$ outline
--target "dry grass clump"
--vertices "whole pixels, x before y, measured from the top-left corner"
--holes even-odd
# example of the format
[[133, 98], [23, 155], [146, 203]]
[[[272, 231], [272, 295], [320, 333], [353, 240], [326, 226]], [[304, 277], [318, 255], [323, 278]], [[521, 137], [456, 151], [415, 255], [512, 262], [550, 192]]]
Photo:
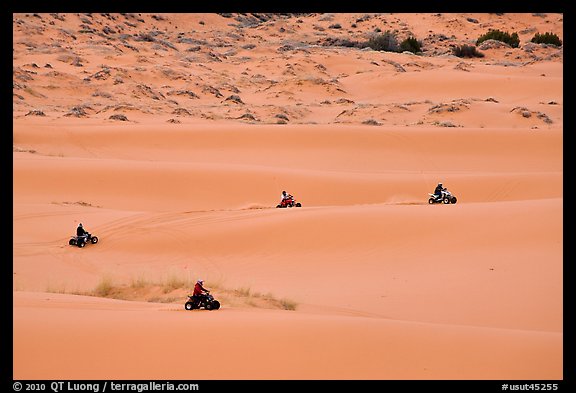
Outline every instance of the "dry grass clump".
[[[73, 202], [63, 201], [65, 202], [58, 203], [56, 204], [69, 205], [77, 205], [87, 207], [100, 207], [102, 206], [92, 205], [92, 204], [88, 202], [80, 201]], [[52, 202], [55, 203], [57, 202]]]
[[[184, 303], [192, 292], [195, 281], [184, 278], [180, 275], [171, 275], [160, 281], [151, 281], [141, 276], [133, 279], [127, 284], [115, 283], [110, 276], [103, 277], [93, 290], [85, 291], [67, 291], [61, 288], [57, 290], [48, 287], [47, 292], [60, 293], [69, 293], [79, 295], [100, 297], [132, 301], [143, 301], [157, 303]], [[296, 310], [298, 303], [286, 298], [277, 299], [271, 292], [264, 294], [252, 291], [251, 287], [225, 288], [218, 283], [214, 283], [209, 288], [216, 299], [224, 305], [232, 306], [290, 310]]]

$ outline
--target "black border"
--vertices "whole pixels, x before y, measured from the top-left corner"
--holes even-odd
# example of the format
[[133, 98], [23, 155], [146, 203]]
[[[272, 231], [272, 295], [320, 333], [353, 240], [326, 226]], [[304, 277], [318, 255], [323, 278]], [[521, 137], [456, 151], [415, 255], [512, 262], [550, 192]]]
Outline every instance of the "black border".
[[[20, 3], [11, 5], [11, 14], [6, 13], [4, 28], [12, 34], [12, 14], [22, 12], [212, 12], [411, 12], [483, 12], [487, 10], [503, 12], [562, 12], [564, 19], [563, 49], [568, 51], [564, 59], [565, 78], [564, 85], [564, 108], [573, 108], [573, 90], [575, 85], [572, 80], [573, 62], [570, 54], [575, 38], [572, 12], [567, 12], [568, 2], [514, 1], [445, 2], [412, 3], [404, 2], [399, 4], [355, 0], [346, 3], [334, 2], [328, 4], [306, 1], [269, 2], [258, 4], [242, 2], [211, 1], [197, 2], [144, 2], [116, 1], [112, 6], [102, 1], [92, 3], [52, 1], [40, 4]], [[525, 390], [539, 391], [543, 389], [529, 388], [531, 384], [557, 384], [559, 392], [575, 388], [574, 377], [576, 347], [573, 336], [575, 329], [571, 312], [575, 310], [572, 278], [576, 277], [572, 263], [564, 263], [564, 376], [563, 380], [355, 380], [224, 380], [220, 381], [208, 380], [112, 380], [108, 382], [136, 383], [197, 383], [201, 391], [218, 390], [264, 391], [268, 392], [278, 387], [296, 389], [357, 389], [390, 388], [394, 391], [410, 390], [425, 391], [462, 392], [478, 390], [484, 392], [502, 392], [502, 384], [528, 385]], [[48, 392], [51, 380], [37, 380], [15, 381], [12, 376], [13, 364], [13, 330], [8, 334], [3, 334], [3, 350], [10, 348], [10, 353], [3, 357], [9, 359], [10, 367], [0, 367], [4, 375], [2, 380], [8, 380], [12, 391], [17, 391], [14, 383], [44, 383]], [[3, 286], [7, 293], [3, 298], [8, 306], [8, 299], [13, 299], [12, 277], [13, 273], [12, 264], [5, 263], [6, 269], [2, 276], [11, 280], [8, 285]], [[564, 113], [564, 146], [572, 141], [573, 119]], [[77, 383], [103, 384], [101, 380], [70, 380]], [[564, 247], [564, 261], [571, 261], [568, 248]], [[12, 251], [13, 239], [12, 224], [10, 227], [12, 244], [2, 249]], [[564, 222], [571, 206], [564, 204]], [[571, 165], [567, 160], [564, 165], [570, 175]], [[8, 232], [4, 230], [2, 238], [6, 242]], [[2, 156], [6, 159], [13, 156], [7, 152]], [[12, 172], [4, 177], [13, 181]], [[3, 168], [13, 168], [13, 161]], [[13, 314], [10, 312], [10, 320], [13, 328]], [[10, 198], [13, 207], [13, 193], [10, 193]], [[572, 151], [564, 149], [564, 156]], [[7, 150], [10, 143], [4, 143]], [[8, 80], [5, 85], [8, 91]]]

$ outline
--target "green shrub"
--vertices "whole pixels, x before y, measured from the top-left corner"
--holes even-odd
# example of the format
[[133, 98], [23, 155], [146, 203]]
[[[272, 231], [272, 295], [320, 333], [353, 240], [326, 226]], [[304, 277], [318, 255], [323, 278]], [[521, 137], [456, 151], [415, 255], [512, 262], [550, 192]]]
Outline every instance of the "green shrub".
[[539, 44], [543, 43], [544, 44], [549, 44], [557, 46], [562, 46], [562, 41], [557, 35], [550, 32], [549, 34], [548, 32], [543, 34], [536, 33], [532, 39], [531, 38], [531, 42]]
[[408, 51], [414, 53], [422, 52], [421, 51], [421, 45], [419, 41], [415, 38], [414, 37], [410, 37], [406, 39], [400, 44], [400, 49], [403, 51]]
[[499, 41], [504, 42], [515, 48], [519, 46], [520, 41], [517, 33], [510, 34], [507, 32], [503, 32], [499, 30], [491, 29], [486, 33], [478, 38], [476, 44], [477, 45], [487, 40], [492, 39]]
[[469, 58], [474, 57], [484, 57], [484, 54], [478, 51], [475, 46], [468, 45], [464, 44], [464, 45], [454, 47], [453, 50], [453, 54], [458, 57], [465, 57]]

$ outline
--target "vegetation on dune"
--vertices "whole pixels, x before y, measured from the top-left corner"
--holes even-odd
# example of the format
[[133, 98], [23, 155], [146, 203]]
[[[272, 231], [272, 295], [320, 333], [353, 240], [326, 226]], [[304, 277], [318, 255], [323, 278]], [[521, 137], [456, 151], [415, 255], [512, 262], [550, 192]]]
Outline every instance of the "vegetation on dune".
[[[343, 88], [350, 73], [383, 72], [428, 72], [436, 67], [436, 63], [425, 60], [449, 54], [464, 58], [490, 57], [490, 64], [524, 65], [529, 62], [563, 58], [562, 41], [554, 32], [561, 32], [563, 17], [555, 14], [533, 13], [539, 20], [530, 27], [514, 16], [502, 13], [487, 13], [479, 20], [460, 13], [424, 13], [416, 19], [388, 13], [343, 14], [329, 13], [218, 13], [185, 17], [168, 14], [137, 13], [17, 13], [13, 15], [14, 50], [13, 57], [13, 118], [36, 119], [102, 120], [109, 125], [137, 125], [141, 118], [155, 117], [174, 126], [199, 121], [227, 121], [281, 125], [287, 124], [350, 123], [372, 125], [411, 124], [404, 116], [357, 116], [364, 108], [364, 89], [356, 94]], [[352, 48], [356, 50], [330, 50], [329, 57], [336, 56], [357, 63], [354, 70], [342, 72], [342, 66], [333, 67], [331, 61], [321, 65], [318, 46]], [[313, 110], [317, 101], [327, 105], [348, 105], [341, 116], [324, 116]], [[250, 67], [265, 52], [269, 59], [263, 66], [275, 65], [264, 73], [259, 73]], [[463, 61], [456, 69], [474, 73], [471, 63]], [[345, 103], [332, 96], [341, 93], [355, 99]], [[519, 47], [519, 34], [525, 47], [511, 55], [508, 47]], [[384, 114], [386, 102], [373, 106]], [[52, 57], [50, 63], [38, 61], [46, 56]], [[415, 54], [419, 56], [396, 56], [391, 53]], [[547, 29], [529, 38], [543, 26]], [[385, 64], [394, 66], [378, 68]]]
[[[51, 287], [46, 290], [52, 293], [67, 293], [86, 296], [91, 296], [132, 301], [144, 301], [156, 303], [184, 303], [188, 295], [192, 293], [195, 282], [178, 276], [171, 276], [160, 282], [150, 281], [142, 277], [135, 278], [128, 284], [117, 284], [109, 276], [102, 278], [92, 291], [68, 291]], [[296, 310], [298, 303], [289, 299], [276, 297], [270, 293], [264, 294], [252, 291], [250, 287], [243, 287], [231, 289], [222, 287], [219, 283], [215, 283], [209, 289], [218, 291], [213, 295], [224, 304], [260, 308], [291, 310]]]
[[468, 44], [464, 44], [460, 46], [455, 46], [452, 50], [454, 55], [458, 57], [472, 58], [473, 57], [484, 57], [484, 54], [478, 51], [475, 46], [467, 45]]
[[374, 50], [381, 51], [399, 52], [406, 51], [411, 52], [415, 54], [422, 51], [421, 44], [415, 37], [411, 36], [407, 38], [400, 43], [399, 44], [395, 33], [387, 31], [382, 34], [371, 38], [366, 45]]
[[343, 38], [328, 38], [324, 41], [324, 45], [350, 47], [362, 49], [365, 48], [370, 48], [375, 51], [398, 52], [408, 51], [416, 54], [422, 52], [422, 43], [414, 37], [410, 36], [399, 43], [396, 33], [388, 30], [377, 35], [374, 35], [366, 41], [355, 41]]
[[382, 51], [399, 52], [399, 45], [395, 34], [389, 31], [385, 31], [385, 32], [379, 35], [370, 38], [366, 44], [366, 46], [374, 50], [378, 51]]
[[400, 45], [400, 49], [403, 51], [408, 51], [416, 54], [417, 53], [421, 52], [421, 43], [416, 38], [411, 36], [402, 41]]
[[562, 41], [557, 35], [550, 32], [548, 32], [543, 34], [537, 33], [535, 34], [531, 40], [532, 43], [543, 44], [547, 44], [554, 45], [559, 47], [562, 46]]
[[520, 41], [518, 34], [515, 32], [512, 33], [504, 32], [498, 29], [490, 29], [488, 32], [480, 36], [476, 41], [476, 45], [480, 45], [484, 41], [491, 39], [499, 41], [506, 43], [512, 47], [516, 49], [519, 45]]

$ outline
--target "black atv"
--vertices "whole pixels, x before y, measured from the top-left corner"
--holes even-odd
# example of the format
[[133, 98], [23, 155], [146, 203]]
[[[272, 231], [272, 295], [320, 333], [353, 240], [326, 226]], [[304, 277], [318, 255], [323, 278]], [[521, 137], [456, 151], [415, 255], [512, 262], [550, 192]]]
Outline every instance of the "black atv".
[[220, 302], [214, 299], [214, 297], [208, 293], [207, 294], [203, 294], [195, 298], [191, 295], [188, 295], [189, 299], [185, 304], [185, 310], [191, 310], [203, 308], [206, 310], [216, 310], [220, 308]]
[[89, 233], [85, 234], [87, 235], [79, 236], [72, 236], [69, 241], [69, 245], [75, 245], [80, 248], [82, 248], [87, 244], [94, 244], [98, 243], [98, 237], [94, 236]]

